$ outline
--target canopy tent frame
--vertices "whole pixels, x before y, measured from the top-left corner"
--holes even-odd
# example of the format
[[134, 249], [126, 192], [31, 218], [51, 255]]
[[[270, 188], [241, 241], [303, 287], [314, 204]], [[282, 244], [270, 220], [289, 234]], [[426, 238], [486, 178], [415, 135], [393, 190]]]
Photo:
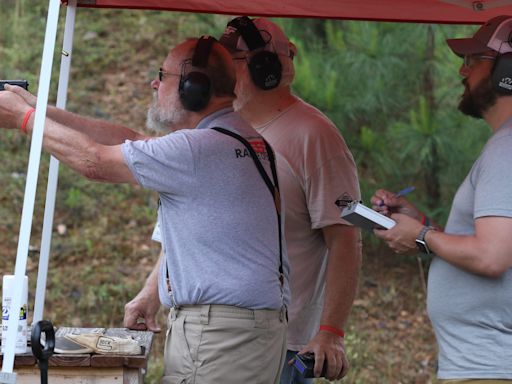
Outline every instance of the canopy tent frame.
[[[77, 7], [143, 9], [238, 15], [249, 15], [274, 17], [308, 17], [312, 18], [431, 23], [472, 24], [480, 23], [500, 14], [512, 14], [512, 0], [323, 0], [312, 5], [310, 0], [259, 0], [242, 4], [236, 0], [49, 0], [48, 14], [40, 74], [34, 125], [31, 143], [14, 276], [16, 289], [11, 302], [11, 308], [20, 308], [22, 299], [22, 283], [26, 270], [39, 167], [43, 141], [43, 133], [57, 31], [60, 2], [67, 6], [56, 107], [65, 109], [66, 105]], [[52, 156], [50, 161], [43, 223], [41, 247], [33, 319], [34, 324], [43, 318], [45, 296], [58, 177], [59, 161]], [[13, 370], [14, 364], [16, 333], [19, 323], [19, 317], [11, 315], [8, 322], [7, 340], [0, 377], [0, 383], [9, 384], [16, 384], [16, 374]]]
[[[16, 384], [16, 373], [13, 372], [15, 353], [16, 335], [19, 323], [19, 316], [12, 316], [18, 313], [12, 308], [20, 308], [22, 299], [22, 282], [26, 273], [27, 261], [39, 168], [43, 141], [44, 124], [46, 117], [46, 107], [48, 103], [50, 82], [55, 48], [60, 4], [60, 0], [49, 0], [48, 13], [36, 105], [34, 125], [31, 142], [26, 186], [23, 205], [14, 278], [15, 291], [12, 299], [6, 341], [7, 343], [3, 357], [2, 371], [0, 373], [0, 383]], [[34, 308], [33, 325], [43, 318], [47, 274], [48, 268], [58, 179], [59, 161], [51, 155], [47, 184], [47, 189], [43, 222], [41, 245]], [[77, 4], [76, 0], [69, 0], [67, 8], [56, 107], [66, 109], [67, 96]]]

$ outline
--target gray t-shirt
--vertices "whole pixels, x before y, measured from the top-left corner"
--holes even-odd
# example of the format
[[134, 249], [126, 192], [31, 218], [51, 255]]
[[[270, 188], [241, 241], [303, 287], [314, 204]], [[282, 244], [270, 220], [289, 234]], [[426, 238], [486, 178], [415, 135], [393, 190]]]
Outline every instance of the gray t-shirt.
[[160, 138], [144, 141], [126, 141], [122, 147], [126, 163], [139, 183], [146, 188], [160, 192], [159, 221], [162, 237], [165, 260], [171, 282], [172, 298], [167, 292], [164, 273], [160, 273], [159, 280], [160, 298], [164, 305], [205, 304], [221, 304], [253, 309], [276, 309], [289, 304], [290, 298], [288, 283], [289, 270], [285, 245], [283, 241], [283, 265], [285, 273], [284, 288], [279, 282], [279, 244], [277, 216], [272, 196], [245, 147], [238, 140], [208, 128], [220, 127], [236, 132], [249, 141], [272, 179], [268, 158], [261, 136], [231, 109], [223, 109], [208, 116], [200, 122], [196, 128], [177, 131]]
[[[429, 274], [427, 307], [435, 332], [439, 347], [438, 377], [442, 379], [478, 378], [483, 379], [512, 379], [512, 268], [498, 278], [490, 278], [470, 273], [458, 268], [436, 256], [432, 262]], [[491, 137], [455, 196], [445, 232], [458, 235], [471, 235], [475, 233], [474, 220], [479, 217], [490, 216], [512, 217], [512, 121], [509, 121]]]

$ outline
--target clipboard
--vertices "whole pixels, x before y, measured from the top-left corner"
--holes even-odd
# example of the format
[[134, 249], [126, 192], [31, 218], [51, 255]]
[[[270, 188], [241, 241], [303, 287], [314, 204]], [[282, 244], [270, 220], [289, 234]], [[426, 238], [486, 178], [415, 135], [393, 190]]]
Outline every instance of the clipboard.
[[342, 210], [340, 217], [345, 220], [359, 227], [371, 232], [375, 229], [389, 229], [395, 226], [396, 222], [390, 218], [379, 213], [357, 201], [353, 201], [348, 203]]

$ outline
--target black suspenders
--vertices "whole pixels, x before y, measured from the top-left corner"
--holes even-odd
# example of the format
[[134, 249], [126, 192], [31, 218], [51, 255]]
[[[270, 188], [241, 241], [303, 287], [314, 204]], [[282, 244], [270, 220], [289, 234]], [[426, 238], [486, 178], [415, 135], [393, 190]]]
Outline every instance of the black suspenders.
[[247, 140], [241, 136], [229, 130], [219, 127], [214, 127], [213, 130], [214, 130], [232, 137], [240, 141], [247, 148], [260, 174], [268, 188], [273, 198], [278, 220], [279, 246], [279, 265], [280, 281], [282, 285], [284, 281], [283, 260], [282, 249], [281, 212], [281, 204], [279, 188], [274, 153], [267, 141], [262, 138], [264, 142], [267, 154], [268, 154], [274, 184], [270, 179], [262, 164], [253, 148]]

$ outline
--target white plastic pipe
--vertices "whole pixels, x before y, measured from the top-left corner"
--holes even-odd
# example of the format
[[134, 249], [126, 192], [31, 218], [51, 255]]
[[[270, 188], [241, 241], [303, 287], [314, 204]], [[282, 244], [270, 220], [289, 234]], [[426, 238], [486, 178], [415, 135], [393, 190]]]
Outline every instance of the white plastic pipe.
[[[51, 156], [50, 161], [48, 178], [46, 199], [42, 235], [40, 257], [38, 267], [38, 274], [33, 317], [33, 324], [43, 319], [46, 287], [52, 236], [52, 231], [58, 180], [59, 162], [55, 157]], [[68, 86], [72, 54], [74, 32], [75, 26], [77, 0], [69, 0], [67, 7], [60, 70], [56, 106], [62, 109], [66, 108]]]
[[[15, 286], [19, 287], [13, 296], [11, 306], [14, 310], [13, 313], [17, 313], [16, 308], [20, 308], [22, 297], [22, 283], [26, 273], [26, 269], [32, 222], [32, 218], [34, 210], [36, 191], [43, 139], [43, 135], [49, 91], [58, 22], [60, 0], [49, 0], [48, 14], [43, 51], [34, 126], [31, 143], [26, 183], [22, 213], [15, 269]], [[0, 376], [0, 383], [16, 383], [16, 375], [13, 371], [15, 352], [16, 334], [20, 316], [10, 316], [8, 322], [7, 343], [3, 359], [2, 372]]]

